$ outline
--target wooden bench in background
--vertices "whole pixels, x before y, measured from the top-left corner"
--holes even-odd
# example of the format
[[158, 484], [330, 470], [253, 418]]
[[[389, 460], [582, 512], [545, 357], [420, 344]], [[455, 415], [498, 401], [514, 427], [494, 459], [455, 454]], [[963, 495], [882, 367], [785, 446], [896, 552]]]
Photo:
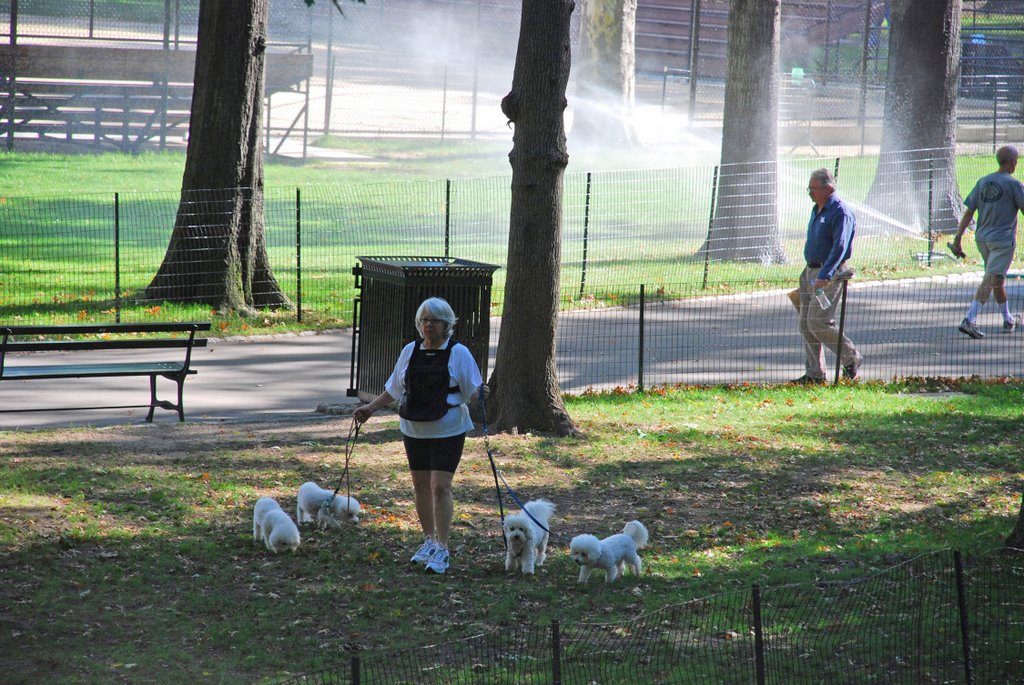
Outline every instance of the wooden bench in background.
[[[208, 340], [196, 337], [196, 332], [211, 330], [210, 322], [184, 322], [180, 323], [141, 323], [14, 326], [0, 324], [0, 381], [19, 381], [111, 377], [148, 376], [150, 380], [150, 401], [148, 405], [95, 406], [87, 402], [73, 406], [37, 409], [0, 407], [3, 412], [75, 410], [81, 409], [150, 407], [146, 421], [152, 423], [155, 407], [178, 412], [179, 421], [184, 421], [183, 388], [185, 378], [198, 372], [191, 365], [192, 348], [206, 346]], [[117, 352], [154, 350], [171, 349], [184, 350], [181, 358], [166, 361], [128, 360]], [[156, 377], [168, 378], [177, 384], [177, 403], [157, 399]], [[103, 351], [111, 356], [111, 361], [83, 363], [75, 360], [73, 353], [82, 351]], [[11, 353], [33, 353], [18, 356], [17, 364], [9, 364]], [[39, 365], [40, 357], [44, 357], [49, 363]]]

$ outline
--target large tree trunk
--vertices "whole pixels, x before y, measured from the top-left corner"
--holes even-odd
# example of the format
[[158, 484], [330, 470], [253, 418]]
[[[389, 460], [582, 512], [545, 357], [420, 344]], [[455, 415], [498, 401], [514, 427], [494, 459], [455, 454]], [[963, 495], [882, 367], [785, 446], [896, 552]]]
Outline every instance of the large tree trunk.
[[731, 0], [728, 21], [727, 73], [719, 181], [714, 219], [701, 253], [713, 259], [771, 264], [786, 262], [786, 257], [779, 238], [777, 203], [778, 90], [779, 82], [780, 0]]
[[636, 141], [633, 117], [635, 98], [635, 32], [637, 0], [583, 0], [579, 54], [576, 64], [576, 96], [574, 100], [571, 136], [574, 144], [599, 144], [603, 146], [630, 146]]
[[858, 216], [858, 229], [870, 232], [898, 229], [924, 232], [930, 227], [937, 232], [952, 232], [956, 230], [962, 206], [956, 180], [955, 162], [956, 106], [960, 69], [961, 0], [892, 0], [883, 130], [878, 169], [866, 203], [882, 216], [867, 211]]
[[489, 383], [493, 391], [490, 404], [492, 426], [498, 431], [543, 431], [567, 436], [578, 432], [564, 407], [556, 373], [555, 340], [558, 320], [563, 179], [568, 160], [564, 123], [565, 97], [570, 68], [570, 18], [575, 3], [571, 0], [523, 0], [519, 41], [511, 91], [502, 99], [502, 110], [514, 126], [513, 148], [509, 156], [512, 169], [512, 191], [505, 299], [495, 368]]
[[1014, 528], [1010, 535], [1005, 542], [1005, 546], [1016, 549], [1020, 549], [1024, 550], [1024, 493], [1022, 493], [1021, 508]]
[[264, 187], [261, 130], [268, 0], [241, 0], [229, 3], [213, 0], [202, 0], [200, 7], [193, 96], [186, 161], [178, 212], [169, 246], [160, 269], [144, 293], [147, 300], [203, 303], [226, 310], [248, 312], [254, 307], [290, 306], [271, 271], [267, 256], [264, 234]]

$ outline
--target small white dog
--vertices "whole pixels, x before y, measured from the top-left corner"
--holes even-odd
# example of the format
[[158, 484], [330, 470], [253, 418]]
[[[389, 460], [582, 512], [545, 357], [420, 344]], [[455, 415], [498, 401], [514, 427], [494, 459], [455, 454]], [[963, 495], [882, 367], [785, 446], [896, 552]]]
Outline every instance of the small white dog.
[[604, 569], [606, 583], [615, 581], [624, 571], [625, 564], [629, 564], [635, 575], [639, 576], [641, 572], [641, 560], [636, 551], [645, 546], [648, 540], [648, 531], [642, 523], [634, 520], [626, 524], [622, 533], [613, 535], [601, 540], [592, 535], [586, 534], [575, 536], [570, 543], [570, 557], [580, 568], [578, 583], [586, 583], [593, 569]]
[[315, 521], [319, 528], [332, 527], [339, 527], [344, 523], [355, 524], [359, 522], [361, 511], [360, 504], [355, 498], [341, 495], [335, 495], [333, 491], [320, 488], [315, 482], [306, 482], [300, 486], [297, 496], [296, 517], [297, 522], [301, 524]]
[[275, 500], [269, 497], [261, 497], [254, 506], [253, 521], [253, 537], [255, 541], [263, 542], [267, 549], [275, 553], [286, 550], [294, 552], [300, 544], [300, 534], [296, 525]]
[[507, 550], [505, 565], [506, 571], [511, 571], [518, 562], [523, 574], [533, 574], [536, 566], [542, 565], [546, 558], [546, 550], [550, 534], [543, 528], [550, 528], [548, 522], [556, 507], [550, 502], [542, 499], [527, 502], [524, 506], [525, 512], [517, 512], [506, 517], [503, 526]]

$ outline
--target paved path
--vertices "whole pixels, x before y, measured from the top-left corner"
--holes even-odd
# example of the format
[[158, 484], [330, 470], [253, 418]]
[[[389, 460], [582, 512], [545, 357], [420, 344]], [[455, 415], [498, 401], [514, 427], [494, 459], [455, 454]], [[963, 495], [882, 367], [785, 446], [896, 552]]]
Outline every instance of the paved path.
[[[356, 404], [356, 399], [346, 397], [350, 372], [351, 332], [340, 331], [316, 335], [266, 336], [248, 340], [212, 340], [208, 347], [193, 351], [193, 364], [199, 373], [186, 380], [184, 398], [186, 421], [191, 422], [227, 422], [316, 418], [319, 405]], [[46, 412], [0, 413], [0, 429], [49, 427], [67, 425], [107, 425], [144, 422], [148, 411], [149, 391], [147, 378], [134, 377], [0, 383], [0, 409], [65, 406], [80, 404], [111, 405], [147, 404], [144, 408]], [[173, 382], [158, 378], [158, 396], [173, 399], [176, 390]], [[176, 413], [157, 408], [153, 422], [177, 423]], [[81, 352], [74, 356], [84, 362], [94, 353]], [[158, 351], [145, 353], [152, 358], [167, 357]]]
[[[951, 277], [857, 284], [850, 289], [848, 331], [866, 358], [861, 373], [866, 380], [913, 376], [1024, 376], [1024, 331], [999, 335], [999, 319], [990, 304], [980, 322], [991, 334], [984, 340], [971, 340], [955, 330], [977, 282], [977, 275]], [[351, 397], [351, 329], [324, 333], [210, 341], [210, 347], [194, 351], [196, 374], [185, 382], [185, 409], [188, 422], [211, 422], [323, 419], [329, 411], [344, 413], [359, 401]], [[645, 313], [643, 368], [645, 386], [663, 384], [782, 383], [803, 374], [802, 348], [794, 311], [783, 290], [755, 294], [698, 298], [649, 305]], [[637, 386], [640, 368], [639, 308], [635, 306], [578, 311], [560, 316], [558, 365], [561, 387], [564, 392]], [[96, 404], [115, 405], [148, 404], [148, 384], [144, 378], [0, 382], [0, 409]], [[143, 423], [148, 408], [0, 413], [0, 429]], [[1024, 298], [1024, 281], [1014, 278], [1008, 289], [1017, 312]], [[178, 423], [175, 413], [158, 409], [154, 421]], [[491, 360], [493, 364], [500, 322], [492, 318]], [[160, 379], [158, 389], [164, 396], [173, 397], [174, 384]], [[76, 358], [87, 362], [91, 353], [76, 353]], [[153, 358], [164, 356], [160, 351], [145, 353]]]

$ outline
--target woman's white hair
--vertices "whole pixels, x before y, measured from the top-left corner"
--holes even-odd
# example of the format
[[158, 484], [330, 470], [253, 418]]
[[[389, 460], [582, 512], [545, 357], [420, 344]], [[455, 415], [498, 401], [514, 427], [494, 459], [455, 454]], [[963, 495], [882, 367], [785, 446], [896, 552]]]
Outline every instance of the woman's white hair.
[[421, 337], [423, 337], [422, 327], [420, 321], [423, 318], [433, 318], [438, 319], [444, 322], [444, 334], [446, 338], [450, 338], [454, 332], [454, 328], [457, 318], [452, 308], [446, 300], [436, 297], [432, 297], [427, 299], [421, 303], [417, 310], [415, 317], [415, 326]]

